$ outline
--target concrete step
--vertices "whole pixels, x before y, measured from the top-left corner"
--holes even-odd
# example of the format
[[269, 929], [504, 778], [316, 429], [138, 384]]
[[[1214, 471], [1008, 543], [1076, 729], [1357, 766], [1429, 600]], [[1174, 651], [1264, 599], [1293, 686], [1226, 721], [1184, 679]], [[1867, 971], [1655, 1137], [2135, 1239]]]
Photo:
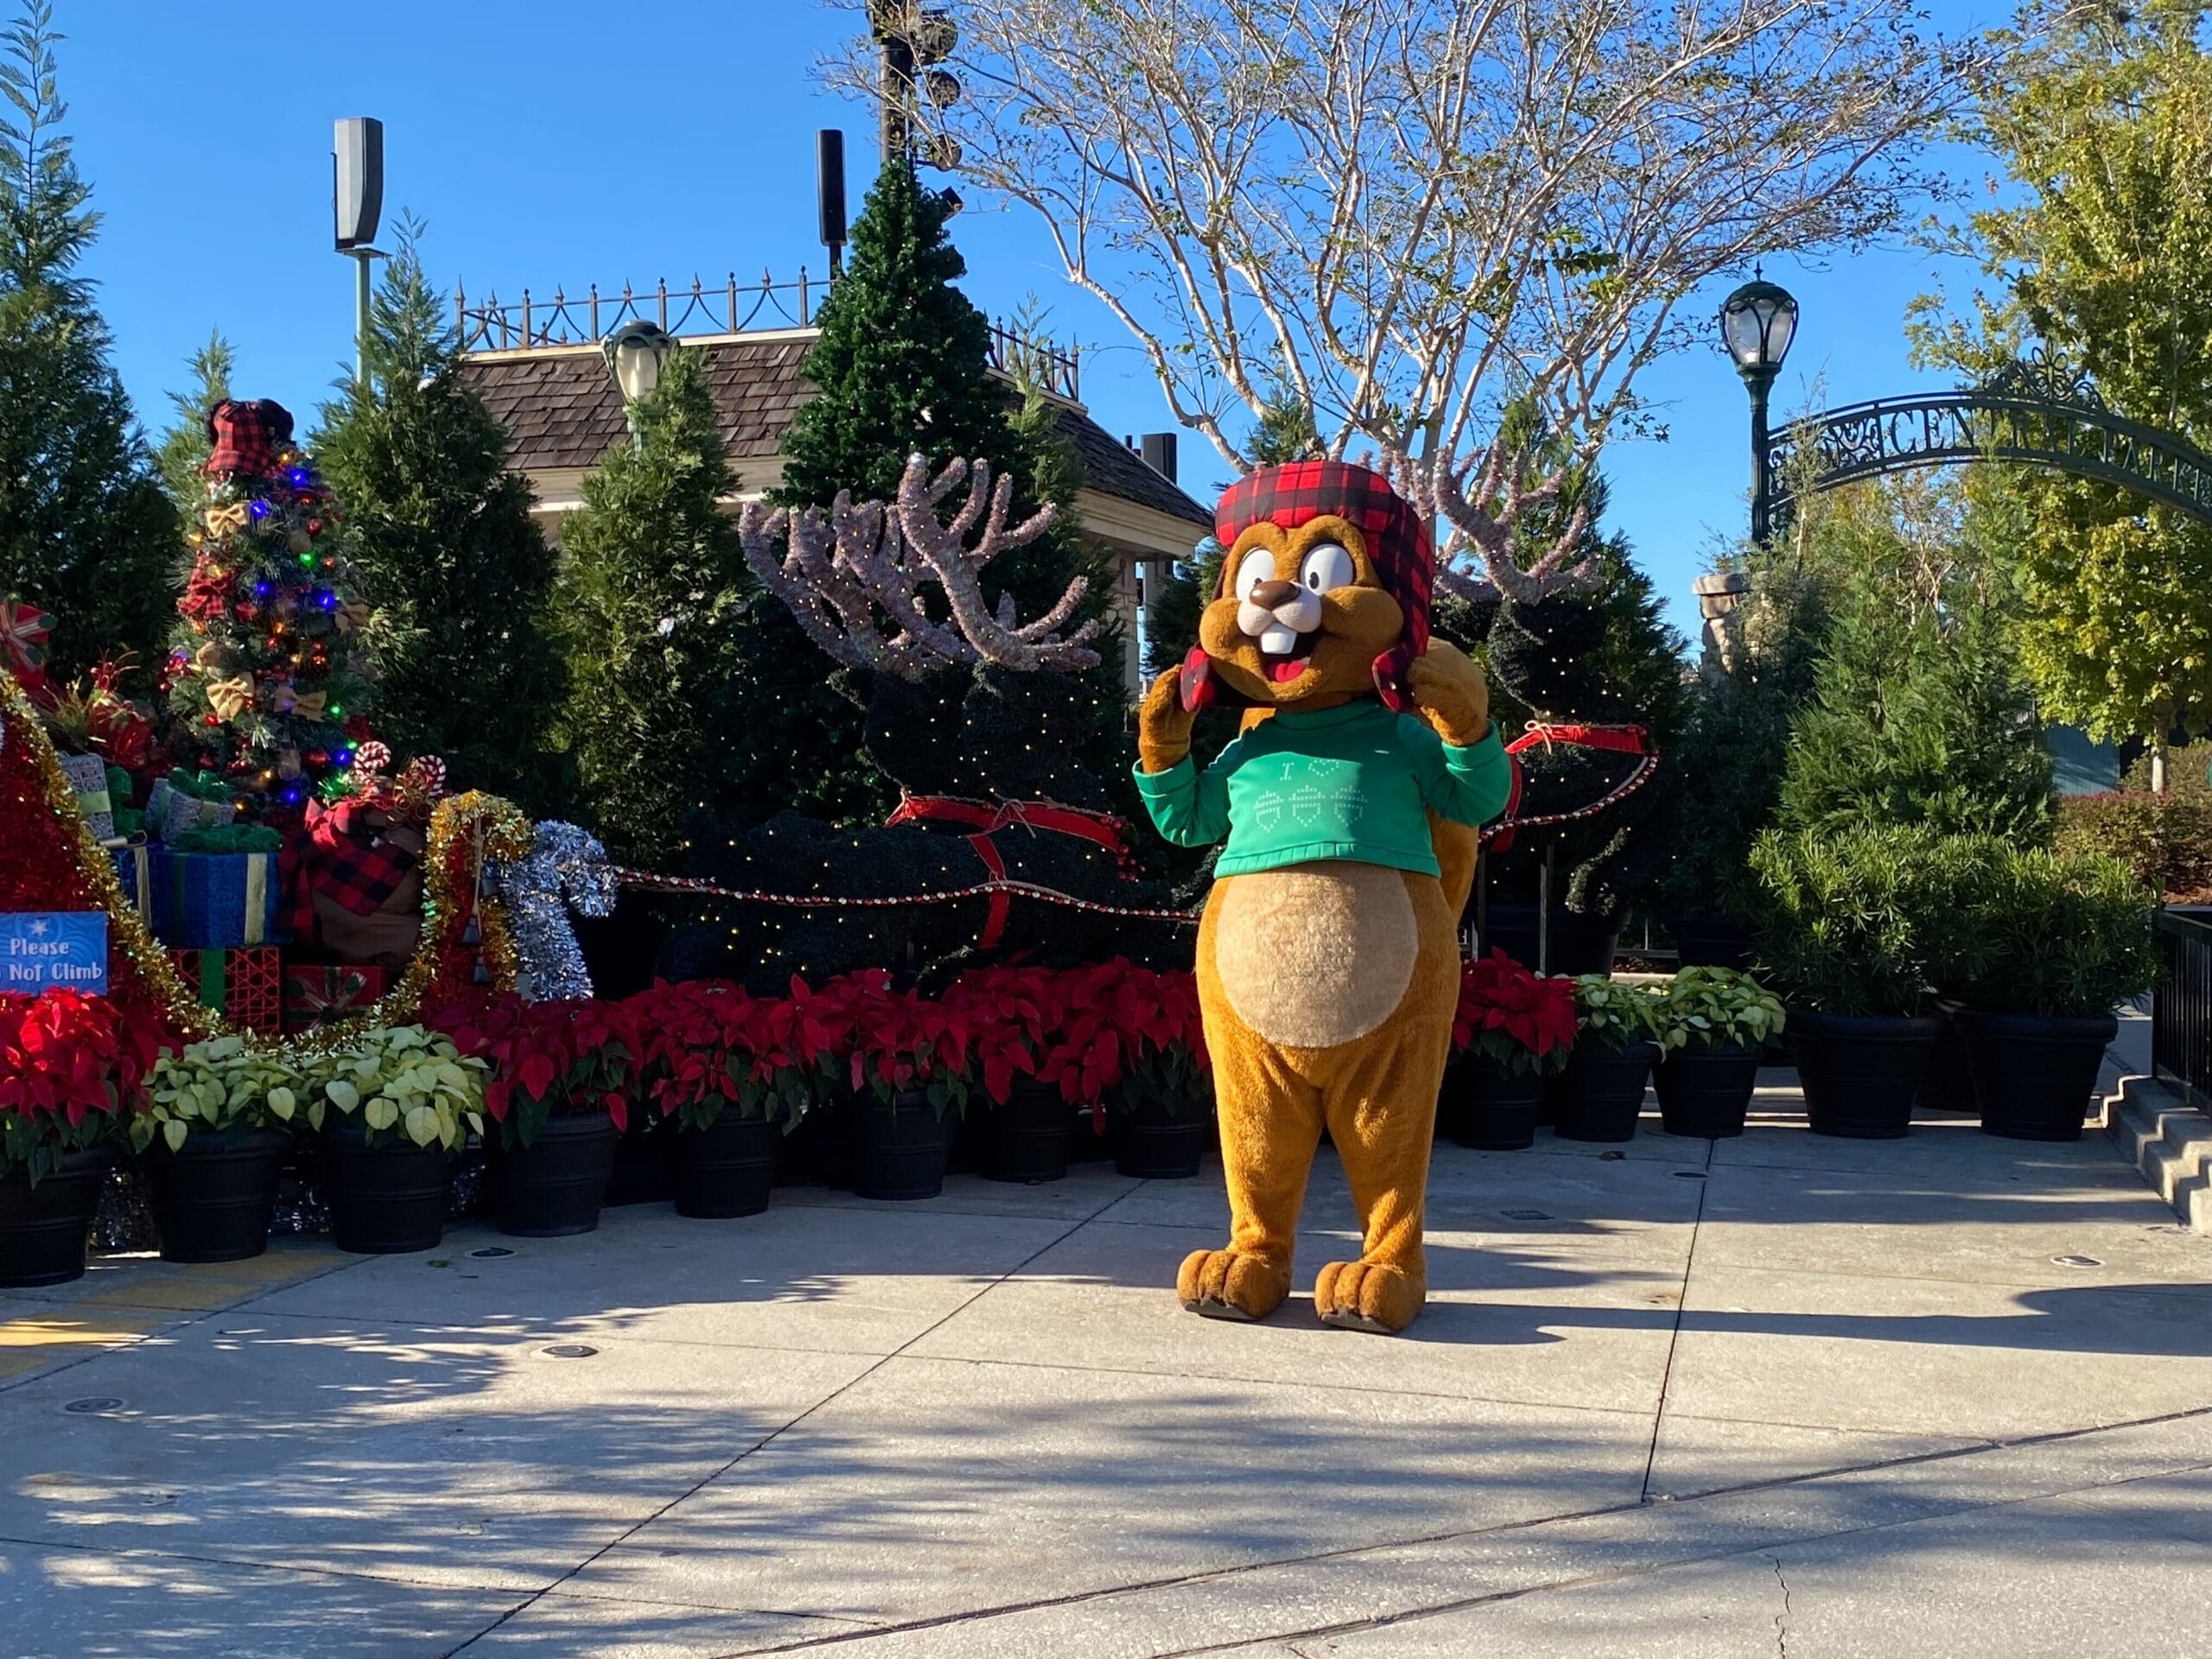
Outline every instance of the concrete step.
[[2120, 1151], [2192, 1230], [2212, 1236], [2212, 1116], [2191, 1108], [2176, 1090], [2150, 1077], [2133, 1074], [2120, 1078], [2118, 1093], [2106, 1099], [2105, 1130]]

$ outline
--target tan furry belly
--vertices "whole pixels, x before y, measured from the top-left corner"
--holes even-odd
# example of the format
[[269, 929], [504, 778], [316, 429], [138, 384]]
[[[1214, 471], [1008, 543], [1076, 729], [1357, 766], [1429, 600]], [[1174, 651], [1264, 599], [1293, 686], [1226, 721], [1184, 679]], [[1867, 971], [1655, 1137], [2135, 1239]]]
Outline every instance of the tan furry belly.
[[1403, 1002], [1422, 955], [1424, 931], [1433, 931], [1444, 901], [1416, 907], [1410, 884], [1435, 881], [1384, 867], [1344, 861], [1327, 861], [1224, 878], [1217, 883], [1201, 929], [1198, 954], [1236, 1018], [1259, 1038], [1281, 1047], [1325, 1048], [1355, 1040], [1380, 1027]]

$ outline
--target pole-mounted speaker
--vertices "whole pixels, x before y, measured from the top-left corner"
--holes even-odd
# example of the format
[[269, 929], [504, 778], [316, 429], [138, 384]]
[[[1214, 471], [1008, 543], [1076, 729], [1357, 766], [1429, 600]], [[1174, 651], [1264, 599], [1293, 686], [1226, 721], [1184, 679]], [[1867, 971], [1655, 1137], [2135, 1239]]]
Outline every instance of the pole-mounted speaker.
[[841, 266], [842, 249], [847, 241], [847, 214], [843, 135], [841, 130], [829, 129], [817, 130], [817, 184], [820, 239], [830, 251], [831, 272], [835, 275]]
[[336, 250], [344, 252], [372, 245], [379, 225], [384, 188], [383, 125], [374, 118], [345, 118], [334, 123], [334, 222]]

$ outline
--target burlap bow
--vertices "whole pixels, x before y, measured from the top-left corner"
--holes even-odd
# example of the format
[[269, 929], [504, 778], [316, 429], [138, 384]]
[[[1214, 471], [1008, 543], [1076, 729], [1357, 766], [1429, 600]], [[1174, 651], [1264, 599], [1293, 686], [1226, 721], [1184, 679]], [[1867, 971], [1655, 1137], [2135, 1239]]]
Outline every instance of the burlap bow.
[[245, 529], [250, 515], [246, 503], [239, 502], [219, 506], [212, 506], [206, 510], [205, 520], [209, 535], [219, 537]]
[[218, 716], [226, 721], [235, 721], [254, 706], [257, 685], [252, 675], [247, 672], [230, 679], [212, 681], [207, 688], [210, 707]]
[[275, 694], [275, 712], [318, 722], [323, 718], [327, 695], [325, 690], [299, 692], [288, 683], [278, 686]]

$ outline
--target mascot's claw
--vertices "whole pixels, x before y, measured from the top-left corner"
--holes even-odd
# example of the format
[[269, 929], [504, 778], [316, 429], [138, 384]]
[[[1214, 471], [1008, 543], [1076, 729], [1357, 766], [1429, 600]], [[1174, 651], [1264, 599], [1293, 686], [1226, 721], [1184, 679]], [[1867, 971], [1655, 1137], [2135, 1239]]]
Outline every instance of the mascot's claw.
[[1289, 1272], [1257, 1257], [1224, 1249], [1196, 1251], [1185, 1259], [1178, 1275], [1178, 1294], [1185, 1309], [1208, 1317], [1236, 1320], [1263, 1319], [1281, 1305], [1289, 1292]]
[[1384, 1334], [1400, 1333], [1419, 1314], [1425, 1301], [1425, 1287], [1395, 1267], [1381, 1262], [1331, 1262], [1321, 1268], [1313, 1294], [1316, 1310], [1324, 1324]]

